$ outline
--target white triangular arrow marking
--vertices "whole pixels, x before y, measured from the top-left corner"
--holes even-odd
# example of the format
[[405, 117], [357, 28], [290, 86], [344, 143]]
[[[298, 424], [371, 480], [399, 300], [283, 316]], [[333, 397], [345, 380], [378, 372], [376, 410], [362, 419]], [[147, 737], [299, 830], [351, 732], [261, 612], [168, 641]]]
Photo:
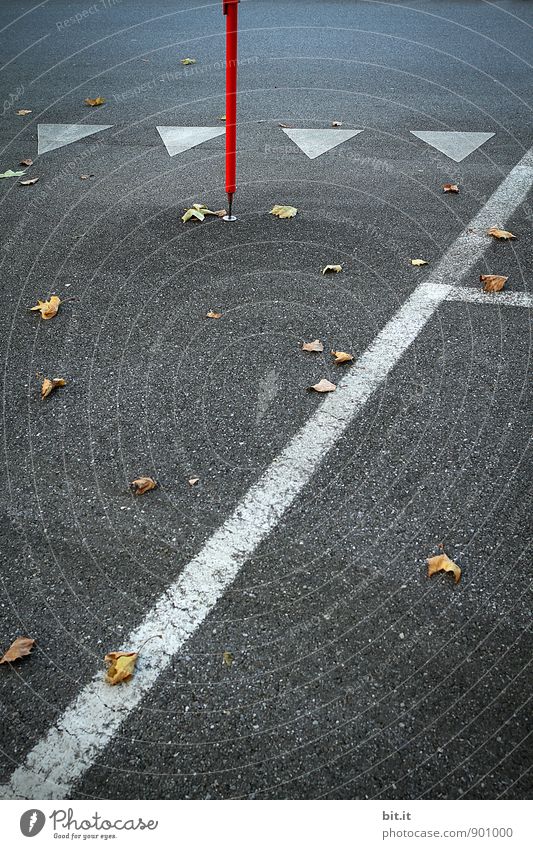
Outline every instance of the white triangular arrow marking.
[[157, 126], [156, 128], [162, 139], [170, 156], [181, 153], [202, 143], [225, 133], [225, 127], [164, 126]]
[[445, 131], [439, 132], [427, 131], [411, 131], [411, 133], [431, 146], [443, 153], [456, 162], [460, 162], [494, 135], [494, 133]]
[[362, 130], [322, 129], [284, 129], [283, 130], [286, 135], [311, 159], [315, 158], [362, 132]]
[[59, 148], [106, 129], [108, 129], [113, 125], [64, 124], [38, 124], [38, 155]]

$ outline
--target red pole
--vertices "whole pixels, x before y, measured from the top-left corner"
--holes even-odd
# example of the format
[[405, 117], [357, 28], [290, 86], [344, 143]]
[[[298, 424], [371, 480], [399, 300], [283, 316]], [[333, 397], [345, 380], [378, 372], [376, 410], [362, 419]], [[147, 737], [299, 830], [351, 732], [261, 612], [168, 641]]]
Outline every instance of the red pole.
[[233, 196], [236, 190], [236, 138], [237, 104], [237, 51], [238, 29], [238, 0], [223, 0], [223, 11], [226, 16], [226, 190], [229, 206], [227, 220], [236, 220], [232, 213]]

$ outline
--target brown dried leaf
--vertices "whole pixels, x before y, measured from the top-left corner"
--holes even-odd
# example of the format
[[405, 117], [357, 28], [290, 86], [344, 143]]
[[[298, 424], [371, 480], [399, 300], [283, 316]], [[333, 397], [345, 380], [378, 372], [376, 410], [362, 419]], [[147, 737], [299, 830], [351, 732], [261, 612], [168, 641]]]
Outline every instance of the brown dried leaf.
[[331, 127], [332, 126], [333, 128], [337, 128], [342, 126], [342, 122], [338, 121], [332, 121]]
[[29, 158], [28, 158], [21, 160], [19, 164], [22, 166], [29, 167], [33, 164], [33, 160]]
[[324, 346], [322, 342], [318, 338], [316, 340], [302, 344], [302, 351], [319, 352], [323, 352]]
[[43, 320], [48, 320], [52, 318], [57, 314], [61, 301], [59, 297], [55, 295], [52, 295], [49, 300], [45, 301], [38, 300], [38, 304], [29, 309], [32, 311], [40, 311]]
[[208, 313], [207, 311], [206, 317], [213, 319], [218, 319], [222, 317], [222, 313], [219, 313], [212, 310], [211, 309]]
[[276, 216], [281, 219], [286, 219], [294, 217], [298, 211], [295, 207], [287, 205], [275, 205], [269, 213]]
[[16, 111], [16, 113], [17, 115], [24, 116], [32, 113], [32, 110], [26, 109], [20, 109]]
[[426, 265], [429, 262], [422, 259], [411, 259], [410, 261], [412, 266], [417, 266], [417, 267]]
[[80, 179], [82, 180], [86, 180], [94, 177], [96, 175], [92, 174], [87, 174], [83, 175], [80, 175]]
[[191, 477], [188, 481], [188, 483], [191, 487], [196, 485], [199, 481], [200, 479], [197, 477]]
[[461, 578], [461, 568], [455, 563], [444, 553], [427, 559], [428, 571], [428, 577], [430, 577], [434, 574], [441, 571], [452, 572], [454, 576], [455, 583], [459, 582]]
[[489, 292], [497, 292], [504, 288], [505, 284], [509, 276], [487, 274], [485, 275], [480, 275], [480, 281], [484, 284], [483, 287], [484, 291]]
[[29, 655], [36, 641], [34, 639], [25, 637], [17, 637], [5, 653], [0, 660], [0, 664], [9, 663], [13, 662], [25, 656]]
[[223, 662], [226, 666], [231, 667], [234, 661], [234, 658], [233, 653], [227, 650], [223, 652]]
[[135, 495], [141, 495], [149, 491], [154, 489], [158, 486], [157, 482], [153, 479], [149, 477], [141, 477], [132, 481], [130, 485]]
[[349, 362], [352, 362], [354, 358], [351, 354], [341, 351], [333, 351], [332, 349], [331, 354], [334, 358], [334, 364], [338, 365]]
[[338, 273], [342, 271], [342, 265], [338, 264], [330, 264], [332, 265], [327, 265], [322, 269], [322, 273], [323, 275], [327, 273]]
[[456, 184], [447, 183], [442, 186], [444, 192], [447, 193], [459, 193], [459, 188], [457, 184]]
[[316, 384], [309, 387], [309, 389], [320, 393], [324, 393], [331, 392], [336, 390], [336, 385], [332, 383], [326, 379], [322, 379]]
[[19, 185], [24, 186], [29, 186], [33, 185], [37, 182], [38, 182], [40, 178], [39, 177], [35, 177], [35, 178], [28, 179], [23, 181], [19, 181]]
[[99, 96], [95, 98], [86, 98], [84, 101], [85, 105], [89, 106], [90, 107], [96, 107], [104, 104], [105, 103], [105, 99]]
[[118, 651], [114, 652], [109, 652], [104, 659], [110, 665], [106, 673], [106, 682], [113, 685], [126, 681], [132, 678], [138, 656], [138, 652], [129, 652]]
[[496, 227], [492, 227], [487, 231], [487, 235], [493, 236], [495, 238], [503, 240], [513, 240], [517, 238], [516, 236], [509, 231], [503, 230]]
[[43, 399], [49, 396], [56, 388], [66, 386], [66, 381], [62, 378], [52, 378], [54, 379], [44, 378], [41, 388], [41, 398]]

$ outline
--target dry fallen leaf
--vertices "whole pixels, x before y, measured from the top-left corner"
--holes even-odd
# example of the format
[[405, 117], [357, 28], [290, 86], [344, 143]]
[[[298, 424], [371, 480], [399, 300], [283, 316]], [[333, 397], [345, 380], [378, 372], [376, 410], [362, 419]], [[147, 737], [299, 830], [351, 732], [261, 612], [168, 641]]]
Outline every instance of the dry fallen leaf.
[[516, 236], [509, 231], [503, 230], [496, 227], [492, 227], [487, 231], [487, 235], [493, 236], [495, 238], [503, 240], [513, 240], [517, 238]]
[[227, 650], [223, 652], [223, 662], [226, 666], [231, 667], [233, 663], [234, 659], [233, 653]]
[[338, 121], [332, 121], [332, 122], [331, 126], [335, 128], [341, 127], [342, 126], [342, 122]]
[[100, 97], [92, 98], [86, 98], [84, 101], [85, 105], [92, 107], [103, 105], [105, 102], [104, 98]]
[[342, 271], [342, 266], [339, 264], [329, 264], [331, 265], [326, 265], [322, 270], [322, 274], [331, 273], [338, 273]]
[[333, 351], [332, 349], [331, 354], [334, 358], [334, 363], [337, 365], [353, 361], [354, 357], [350, 354], [346, 352], [340, 351]]
[[0, 664], [9, 663], [13, 662], [25, 656], [29, 655], [36, 641], [34, 639], [25, 637], [17, 637], [5, 653], [0, 660]]
[[323, 352], [324, 346], [322, 342], [318, 339], [314, 340], [314, 341], [302, 344], [302, 351], [319, 352]]
[[222, 313], [216, 312], [212, 310], [211, 309], [208, 313], [207, 311], [206, 317], [213, 319], [218, 319], [222, 317]]
[[201, 221], [203, 221], [206, 215], [213, 215], [218, 217], [222, 217], [227, 214], [225, 209], [213, 211], [209, 209], [203, 204], [199, 203], [194, 203], [191, 208], [187, 209], [182, 217], [182, 221], [185, 222], [194, 217]]
[[220, 116], [219, 115], [218, 120], [222, 121], [226, 121], [226, 116], [225, 114]]
[[28, 158], [21, 160], [19, 164], [22, 166], [30, 167], [33, 163], [33, 160], [29, 158]]
[[281, 219], [285, 219], [294, 217], [297, 212], [297, 208], [293, 207], [294, 206], [275, 205], [269, 213], [276, 216]]
[[480, 281], [484, 284], [483, 289], [487, 292], [497, 292], [504, 288], [505, 284], [509, 276], [485, 274], [487, 275], [480, 275]]
[[154, 489], [158, 486], [157, 482], [153, 479], [149, 477], [141, 477], [131, 482], [130, 486], [132, 489], [135, 495], [141, 495], [149, 491]]
[[280, 123], [277, 125], [281, 128], [290, 128], [290, 125], [285, 123]]
[[59, 297], [55, 295], [52, 295], [49, 300], [45, 301], [38, 300], [38, 304], [29, 309], [32, 311], [40, 311], [43, 320], [47, 320], [52, 318], [57, 314], [61, 301]]
[[96, 175], [92, 174], [87, 174], [83, 175], [80, 175], [80, 179], [82, 180], [86, 180], [94, 177]]
[[336, 385], [332, 383], [326, 379], [322, 379], [316, 384], [309, 387], [309, 389], [321, 393], [325, 393], [335, 391]]
[[455, 563], [444, 553], [427, 559], [428, 571], [428, 577], [430, 577], [434, 574], [441, 571], [452, 572], [454, 576], [455, 583], [459, 582], [461, 578], [461, 568]]
[[410, 261], [413, 266], [423, 266], [429, 263], [426, 261], [422, 259], [411, 259]]
[[185, 58], [180, 60], [182, 65], [187, 65], [196, 64], [196, 60], [191, 58]]
[[56, 388], [66, 386], [66, 381], [62, 378], [52, 378], [54, 379], [44, 378], [41, 388], [41, 398], [43, 399], [49, 396]]
[[34, 185], [39, 180], [39, 176], [34, 178], [28, 179], [23, 181], [19, 181], [19, 185], [23, 186], [27, 186]]
[[130, 652], [116, 651], [107, 653], [104, 659], [110, 665], [106, 673], [106, 682], [113, 685], [130, 680], [133, 674], [138, 656], [138, 652]]
[[446, 183], [448, 184], [444, 184], [442, 188], [445, 193], [457, 193], [459, 192], [459, 188], [457, 184]]
[[25, 171], [14, 171], [10, 169], [8, 169], [8, 170], [2, 173], [0, 173], [0, 178], [5, 178], [23, 176], [25, 173]]
[[191, 477], [188, 481], [188, 483], [191, 487], [196, 485], [199, 481], [200, 479], [197, 477]]
[[20, 109], [16, 111], [16, 113], [17, 115], [24, 116], [32, 113], [32, 110], [26, 109]]

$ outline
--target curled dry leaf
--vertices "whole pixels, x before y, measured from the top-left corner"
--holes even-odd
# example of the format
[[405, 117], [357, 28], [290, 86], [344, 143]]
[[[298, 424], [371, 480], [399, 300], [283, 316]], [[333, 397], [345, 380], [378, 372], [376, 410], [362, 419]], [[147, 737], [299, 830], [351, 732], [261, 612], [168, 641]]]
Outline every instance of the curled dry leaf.
[[342, 122], [338, 121], [332, 121], [331, 127], [332, 126], [333, 128], [337, 128], [342, 126]]
[[92, 107], [96, 107], [104, 104], [105, 103], [105, 99], [99, 96], [95, 98], [85, 98], [84, 102], [86, 106]]
[[54, 379], [44, 378], [41, 388], [41, 398], [43, 399], [49, 396], [53, 391], [59, 387], [63, 387], [66, 385], [66, 381], [62, 378], [52, 378]]
[[130, 486], [133, 491], [134, 495], [141, 495], [151, 490], [155, 489], [158, 485], [156, 481], [150, 477], [141, 477], [131, 482]]
[[281, 219], [286, 219], [294, 217], [298, 211], [295, 207], [287, 205], [275, 205], [269, 213], [276, 216]]
[[234, 661], [234, 657], [232, 653], [233, 652], [231, 652], [227, 650], [223, 652], [223, 664], [229, 667], [231, 667]]
[[322, 342], [318, 338], [316, 340], [302, 344], [302, 351], [319, 352], [323, 352], [324, 346]]
[[32, 110], [26, 109], [20, 109], [16, 111], [16, 114], [20, 116], [24, 116], [32, 113]]
[[33, 160], [29, 158], [28, 158], [21, 160], [19, 164], [22, 166], [29, 167], [33, 164]]
[[83, 175], [80, 175], [80, 179], [82, 180], [86, 180], [94, 177], [96, 175], [92, 174], [87, 174]]
[[429, 263], [428, 262], [428, 261], [421, 259], [411, 259], [410, 261], [412, 266], [418, 266], [416, 267], [423, 266]]
[[461, 578], [461, 568], [455, 563], [444, 553], [427, 559], [428, 571], [428, 577], [430, 577], [434, 574], [441, 571], [452, 572], [454, 576], [455, 583], [459, 582]]
[[494, 238], [502, 240], [513, 240], [517, 238], [516, 236], [509, 231], [503, 230], [496, 227], [492, 227], [487, 230], [487, 235], [493, 236]]
[[342, 265], [338, 264], [329, 264], [331, 265], [326, 265], [322, 270], [322, 274], [333, 273], [338, 273], [342, 271]]
[[225, 114], [220, 116], [219, 115], [218, 120], [222, 121], [226, 121], [226, 116]]
[[184, 58], [180, 60], [182, 65], [188, 66], [186, 65], [196, 64], [196, 60], [191, 58]]
[[225, 209], [213, 211], [209, 209], [203, 204], [199, 203], [195, 203], [191, 208], [187, 209], [182, 217], [182, 221], [185, 222], [189, 220], [193, 217], [201, 221], [203, 221], [206, 215], [213, 215], [218, 217], [222, 217], [227, 214]]
[[199, 481], [200, 479], [197, 477], [192, 477], [188, 480], [188, 484], [192, 487], [196, 485]]
[[19, 185], [23, 186], [27, 186], [34, 185], [40, 178], [38, 177], [34, 177], [36, 178], [31, 178], [23, 181], [19, 181]]
[[489, 292], [497, 292], [503, 289], [505, 284], [508, 279], [508, 276], [486, 274], [488, 275], [480, 275], [480, 281], [484, 284], [483, 287], [484, 291]]
[[322, 379], [316, 384], [309, 387], [309, 389], [317, 392], [322, 393], [332, 392], [336, 390], [336, 385], [332, 383], [326, 379]]
[[106, 682], [113, 685], [126, 681], [132, 678], [138, 656], [138, 652], [130, 652], [117, 651], [110, 652], [105, 656], [104, 660], [110, 664], [106, 674]]
[[24, 637], [17, 637], [5, 653], [0, 660], [0, 664], [9, 663], [13, 662], [25, 656], [29, 655], [35, 644], [35, 639]]
[[222, 317], [222, 313], [216, 312], [212, 310], [211, 309], [208, 313], [207, 311], [206, 317], [213, 319], [218, 319]]
[[53, 294], [48, 301], [43, 301], [39, 300], [37, 304], [31, 308], [31, 311], [40, 311], [42, 320], [48, 320], [52, 318], [57, 314], [61, 301], [59, 297]]
[[331, 354], [334, 358], [334, 363], [337, 365], [353, 361], [354, 357], [350, 354], [346, 352], [340, 351], [333, 351], [332, 349]]
[[445, 184], [444, 184], [442, 188], [445, 193], [459, 193], [459, 188], [457, 184], [447, 183]]
[[2, 173], [0, 173], [0, 178], [4, 178], [15, 177], [23, 176], [25, 173], [25, 171], [14, 171], [10, 169], [8, 169], [8, 170]]

